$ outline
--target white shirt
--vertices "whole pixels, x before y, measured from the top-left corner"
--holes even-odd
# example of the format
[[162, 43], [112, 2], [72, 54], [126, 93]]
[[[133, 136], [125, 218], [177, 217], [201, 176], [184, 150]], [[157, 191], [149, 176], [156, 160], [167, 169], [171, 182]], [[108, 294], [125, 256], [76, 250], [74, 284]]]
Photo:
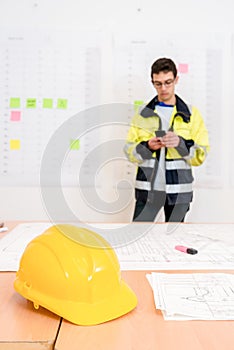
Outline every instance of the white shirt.
[[[165, 169], [165, 147], [162, 147], [160, 153], [160, 157], [158, 167], [158, 169], [154, 183], [154, 190], [163, 191], [165, 191], [166, 186]], [[170, 120], [173, 110], [174, 106], [168, 105], [163, 106], [161, 105], [157, 105], [157, 114], [160, 116], [162, 124], [162, 130], [168, 131], [169, 125]]]

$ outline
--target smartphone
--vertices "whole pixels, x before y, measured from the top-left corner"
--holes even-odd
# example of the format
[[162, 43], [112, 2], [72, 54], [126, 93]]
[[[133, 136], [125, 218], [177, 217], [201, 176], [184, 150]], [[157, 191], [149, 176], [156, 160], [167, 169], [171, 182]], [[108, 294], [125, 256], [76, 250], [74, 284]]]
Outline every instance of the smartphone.
[[155, 131], [156, 138], [157, 137], [161, 137], [165, 136], [166, 133], [165, 130], [159, 130]]

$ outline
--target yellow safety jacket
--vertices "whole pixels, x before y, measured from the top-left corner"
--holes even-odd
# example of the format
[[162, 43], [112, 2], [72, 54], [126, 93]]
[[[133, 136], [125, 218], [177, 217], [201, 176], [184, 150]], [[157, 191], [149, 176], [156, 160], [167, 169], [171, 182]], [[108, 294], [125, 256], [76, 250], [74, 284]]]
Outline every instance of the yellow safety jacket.
[[[194, 180], [191, 167], [201, 165], [204, 161], [209, 150], [209, 144], [208, 133], [201, 115], [197, 108], [193, 106], [189, 107], [181, 98], [176, 95], [176, 102], [169, 123], [169, 130], [174, 132], [179, 136], [180, 140], [178, 147], [165, 149], [165, 177], [166, 181], [165, 190], [168, 199], [168, 203], [172, 205], [180, 203], [188, 203], [192, 201], [192, 184]], [[127, 140], [124, 150], [129, 160], [138, 165], [135, 187], [135, 192], [136, 198], [145, 202], [151, 200], [155, 195], [153, 188], [158, 168], [158, 163], [160, 156], [160, 149], [156, 151], [150, 150], [148, 146], [148, 140], [155, 136], [155, 132], [161, 129], [161, 119], [157, 112], [157, 107], [158, 99], [156, 95], [143, 109], [134, 116], [128, 133]]]

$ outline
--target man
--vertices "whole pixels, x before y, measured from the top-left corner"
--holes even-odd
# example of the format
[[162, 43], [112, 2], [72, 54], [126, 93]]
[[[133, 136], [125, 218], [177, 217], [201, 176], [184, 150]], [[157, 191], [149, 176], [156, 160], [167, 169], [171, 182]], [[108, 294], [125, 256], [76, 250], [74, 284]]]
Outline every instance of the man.
[[193, 178], [191, 166], [200, 166], [204, 161], [209, 149], [208, 133], [201, 115], [197, 108], [191, 106], [185, 103], [180, 97], [175, 94], [175, 87], [178, 81], [177, 70], [175, 63], [170, 58], [160, 58], [153, 63], [151, 70], [151, 75], [152, 83], [158, 93], [141, 111], [134, 116], [128, 134], [125, 150], [128, 159], [138, 165], [135, 187], [135, 193], [136, 201], [133, 221], [154, 221], [160, 209], [164, 206], [165, 222], [183, 222], [193, 196], [192, 186]]

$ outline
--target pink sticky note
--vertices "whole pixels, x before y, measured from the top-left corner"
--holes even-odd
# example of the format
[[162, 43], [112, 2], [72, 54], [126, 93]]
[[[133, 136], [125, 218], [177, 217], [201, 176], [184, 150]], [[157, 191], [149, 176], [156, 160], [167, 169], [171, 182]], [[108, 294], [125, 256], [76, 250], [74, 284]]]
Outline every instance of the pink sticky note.
[[21, 111], [17, 111], [13, 110], [15, 111], [11, 111], [10, 120], [13, 121], [20, 121], [21, 119]]
[[189, 64], [183, 63], [179, 63], [178, 68], [178, 72], [181, 73], [188, 73], [189, 66], [187, 65]]

